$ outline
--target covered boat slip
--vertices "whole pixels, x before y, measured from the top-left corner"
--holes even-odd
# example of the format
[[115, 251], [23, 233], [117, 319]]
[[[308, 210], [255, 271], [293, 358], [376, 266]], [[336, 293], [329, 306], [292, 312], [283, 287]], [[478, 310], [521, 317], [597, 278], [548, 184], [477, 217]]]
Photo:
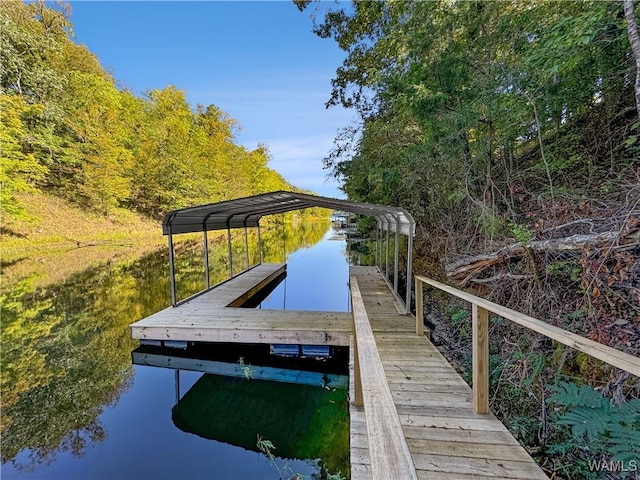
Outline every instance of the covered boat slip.
[[[203, 232], [204, 257], [205, 291], [211, 288], [209, 274], [208, 231], [227, 230], [227, 238], [229, 277], [234, 277], [234, 263], [231, 242], [231, 229], [244, 229], [245, 261], [247, 269], [249, 269], [248, 239], [247, 228], [257, 227], [257, 233], [259, 264], [263, 261], [260, 224], [261, 217], [282, 213], [316, 207], [344, 211], [374, 218], [377, 226], [375, 255], [377, 264], [392, 288], [393, 293], [400, 303], [404, 304], [405, 312], [410, 314], [410, 306], [412, 283], [413, 238], [415, 234], [415, 222], [411, 215], [402, 208], [285, 191], [278, 191], [259, 195], [181, 209], [172, 211], [165, 215], [162, 225], [163, 234], [168, 236], [171, 293], [172, 305], [175, 306], [189, 299], [179, 300], [176, 293], [176, 278], [173, 239], [175, 234]], [[400, 298], [399, 285], [400, 235], [406, 236], [406, 290], [404, 299]], [[391, 232], [393, 235], [393, 269], [390, 258]]]
[[[173, 306], [131, 325], [132, 337], [141, 339], [241, 343], [297, 344], [351, 346], [350, 385], [350, 449], [351, 479], [423, 478], [547, 478], [526, 452], [492, 414], [477, 413], [471, 389], [423, 334], [421, 324], [410, 314], [412, 241], [416, 223], [403, 209], [287, 192], [267, 194], [170, 212], [163, 221], [163, 231], [169, 237], [172, 302]], [[285, 265], [260, 263], [242, 273], [233, 277], [231, 247], [229, 251], [230, 279], [215, 286], [209, 286], [207, 242], [207, 230], [227, 229], [229, 240], [231, 228], [258, 227], [258, 250], [261, 252], [259, 222], [261, 216], [315, 206], [321, 206], [375, 217], [378, 226], [375, 251], [376, 267], [350, 267], [352, 313], [296, 311], [236, 308], [284, 273]], [[204, 234], [206, 284], [202, 292], [179, 302], [175, 297], [175, 278], [172, 235], [198, 231]], [[399, 234], [407, 235], [407, 295], [402, 299], [399, 292]], [[394, 235], [393, 268], [390, 264], [390, 232]]]

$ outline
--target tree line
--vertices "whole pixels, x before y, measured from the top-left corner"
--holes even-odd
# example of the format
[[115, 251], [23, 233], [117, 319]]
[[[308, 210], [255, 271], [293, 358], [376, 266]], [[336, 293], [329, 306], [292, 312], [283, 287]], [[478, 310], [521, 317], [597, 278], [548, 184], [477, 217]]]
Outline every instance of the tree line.
[[[357, 110], [361, 121], [342, 130], [324, 163], [351, 199], [402, 206], [417, 219], [414, 271], [471, 290], [486, 298], [636, 356], [640, 355], [640, 260], [640, 44], [637, 5], [633, 0], [613, 1], [358, 1], [336, 4], [295, 0], [300, 9], [314, 9], [314, 30], [320, 37], [334, 40], [346, 55], [336, 72], [327, 106], [338, 105]], [[615, 447], [608, 432], [585, 437], [584, 432], [568, 426], [586, 389], [573, 386], [565, 391], [563, 407], [553, 411], [547, 405], [558, 401], [561, 382], [585, 382], [605, 393], [597, 425], [606, 424], [610, 398], [637, 414], [638, 401], [623, 403], [623, 399], [640, 397], [636, 378], [492, 317], [490, 333], [491, 409], [550, 474], [558, 478], [596, 478], [601, 474], [588, 467], [590, 457], [610, 458], [617, 446], [637, 457], [637, 441], [640, 424], [625, 420], [614, 427], [621, 441]], [[431, 337], [453, 364], [468, 372], [471, 364], [470, 315], [467, 304], [447, 304], [431, 292], [426, 298]]]
[[[520, 221], [516, 192], [536, 190], [546, 201], [561, 196], [566, 188], [584, 191], [571, 177], [578, 169], [583, 188], [604, 180], [614, 180], [629, 172], [640, 152], [637, 138], [640, 106], [634, 107], [635, 59], [631, 51], [623, 2], [537, 0], [532, 2], [359, 2], [336, 8], [317, 5], [315, 32], [322, 38], [333, 38], [347, 54], [333, 81], [333, 91], [327, 105], [340, 105], [357, 110], [363, 124], [345, 128], [337, 138], [335, 147], [325, 160], [326, 167], [344, 182], [344, 190], [350, 198], [404, 205], [422, 220], [440, 224], [445, 211], [458, 216], [462, 204], [485, 233]], [[599, 123], [584, 126], [585, 132], [573, 132], [574, 138], [567, 138], [568, 129], [587, 118], [588, 113], [600, 112], [606, 128], [615, 123], [614, 131], [602, 131]], [[576, 133], [598, 137], [605, 145], [588, 145], [588, 139], [575, 138]], [[303, 9], [311, 2], [295, 2]]]
[[190, 107], [184, 92], [173, 86], [147, 91], [143, 98], [117, 86], [116, 80], [102, 68], [98, 59], [85, 46], [74, 43], [70, 6], [62, 2], [51, 8], [42, 1], [28, 3], [13, 0], [0, 3], [0, 132], [2, 169], [0, 175], [2, 185], [0, 203], [3, 213], [20, 215], [21, 209], [16, 193], [40, 190], [61, 196], [92, 210], [107, 213], [116, 207], [125, 207], [156, 218], [171, 209], [282, 189], [294, 189], [281, 175], [268, 167], [269, 153], [265, 145], [249, 150], [234, 143], [235, 120], [214, 105]]

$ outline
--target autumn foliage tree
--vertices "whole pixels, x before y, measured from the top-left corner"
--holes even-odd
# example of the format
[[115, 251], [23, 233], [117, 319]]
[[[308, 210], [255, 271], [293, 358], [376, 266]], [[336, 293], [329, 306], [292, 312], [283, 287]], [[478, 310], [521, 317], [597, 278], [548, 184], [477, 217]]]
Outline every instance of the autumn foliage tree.
[[52, 6], [41, 1], [29, 3], [9, 0], [0, 3], [0, 84], [2, 156], [2, 200], [0, 206], [5, 214], [20, 215], [20, 205], [16, 194], [35, 189], [48, 191], [101, 213], [108, 213], [116, 207], [126, 207], [156, 218], [171, 209], [280, 189], [294, 189], [278, 173], [268, 168], [269, 154], [265, 145], [250, 151], [234, 143], [235, 122], [230, 116], [213, 105], [191, 107], [184, 92], [172, 86], [147, 92], [145, 96], [139, 97], [117, 86], [115, 79], [104, 71], [96, 57], [85, 47], [74, 42], [69, 4], [61, 3]]

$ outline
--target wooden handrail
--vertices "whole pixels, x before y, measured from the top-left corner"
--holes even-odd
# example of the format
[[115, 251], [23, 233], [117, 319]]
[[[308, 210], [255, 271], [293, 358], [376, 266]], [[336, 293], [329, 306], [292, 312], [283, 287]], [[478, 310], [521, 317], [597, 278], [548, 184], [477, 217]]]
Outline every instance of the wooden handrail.
[[[488, 401], [480, 398], [488, 380], [488, 348], [484, 353], [482, 345], [477, 344], [476, 339], [487, 335], [488, 322], [484, 321], [485, 312], [492, 312], [504, 318], [577, 350], [623, 370], [640, 378], [640, 358], [634, 356], [586, 338], [519, 312], [425, 277], [416, 275], [416, 321], [422, 321], [423, 315], [423, 302], [422, 295], [418, 295], [418, 284], [423, 282], [471, 303], [473, 307], [474, 365], [473, 379], [474, 395], [474, 408], [477, 402], [481, 409], [486, 404], [488, 412]], [[479, 383], [476, 393], [476, 377]], [[476, 354], [477, 360], [480, 365], [476, 365]]]
[[354, 342], [355, 405], [364, 405], [369, 442], [369, 448], [371, 463], [371, 475], [374, 480], [403, 479], [417, 479], [417, 475], [384, 370], [356, 277], [351, 275], [350, 282], [352, 305]]

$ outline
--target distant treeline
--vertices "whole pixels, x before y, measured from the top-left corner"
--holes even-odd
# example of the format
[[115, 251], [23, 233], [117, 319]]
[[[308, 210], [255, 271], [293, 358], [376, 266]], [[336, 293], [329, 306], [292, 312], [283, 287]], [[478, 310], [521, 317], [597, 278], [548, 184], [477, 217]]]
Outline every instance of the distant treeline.
[[40, 190], [64, 197], [93, 210], [107, 213], [115, 207], [125, 207], [152, 217], [158, 217], [170, 209], [233, 198], [281, 189], [294, 190], [281, 175], [268, 167], [269, 153], [264, 145], [250, 151], [234, 143], [235, 120], [214, 105], [190, 107], [183, 92], [172, 86], [150, 91], [142, 98], [116, 85], [116, 80], [103, 69], [98, 60], [85, 46], [74, 43], [69, 6], [62, 3], [50, 9], [42, 1], [26, 4], [21, 1], [3, 1], [0, 5], [0, 96], [1, 192], [0, 205], [3, 213], [20, 215], [21, 209], [15, 193]]

